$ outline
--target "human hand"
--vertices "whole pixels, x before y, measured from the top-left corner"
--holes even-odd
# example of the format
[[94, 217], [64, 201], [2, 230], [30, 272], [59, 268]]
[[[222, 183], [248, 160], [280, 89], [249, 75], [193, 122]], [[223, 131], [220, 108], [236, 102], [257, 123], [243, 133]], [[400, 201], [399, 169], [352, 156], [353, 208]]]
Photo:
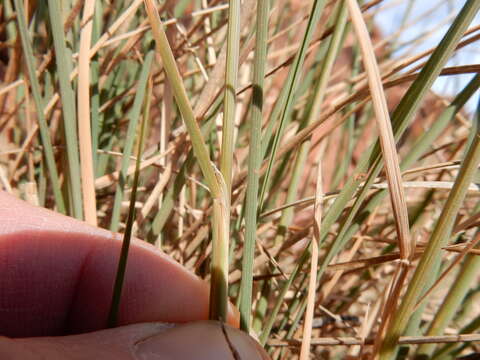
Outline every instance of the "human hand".
[[[207, 284], [188, 272], [174, 261], [145, 242], [132, 240], [118, 319], [119, 327], [105, 330], [121, 243], [121, 236], [38, 207], [32, 206], [0, 191], [0, 336], [0, 355], [1, 359], [23, 360], [38, 359], [78, 360], [82, 359], [129, 360], [172, 359], [268, 359], [267, 355], [254, 340], [233, 327], [215, 322], [199, 321], [207, 318], [209, 293]], [[230, 307], [228, 322], [235, 326], [239, 322], [236, 312]], [[187, 324], [171, 326], [164, 323], [183, 323]]]

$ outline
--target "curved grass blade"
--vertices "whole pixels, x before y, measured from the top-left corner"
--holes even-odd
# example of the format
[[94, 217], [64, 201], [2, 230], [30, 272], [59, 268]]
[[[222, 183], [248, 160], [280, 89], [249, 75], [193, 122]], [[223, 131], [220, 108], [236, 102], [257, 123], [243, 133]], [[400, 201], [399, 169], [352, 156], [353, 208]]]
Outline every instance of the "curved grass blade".
[[477, 130], [477, 133], [461, 167], [454, 186], [440, 215], [431, 237], [420, 261], [416, 269], [413, 277], [399, 307], [393, 316], [392, 321], [388, 328], [387, 335], [380, 349], [380, 359], [391, 359], [394, 355], [397, 347], [396, 343], [406, 326], [409, 318], [424, 287], [432, 267], [438, 257], [440, 256], [441, 248], [446, 245], [451, 233], [458, 211], [467, 192], [468, 186], [475, 176], [480, 159], [480, 134]]
[[[443, 67], [453, 52], [457, 44], [476, 13], [480, 7], [480, 2], [467, 2], [463, 10], [457, 17], [452, 25], [421, 71], [419, 75], [409, 88], [392, 115], [392, 122], [395, 139], [399, 139], [404, 132], [413, 117], [425, 95], [437, 77]], [[355, 171], [355, 175], [351, 177], [344, 187], [341, 193], [327, 212], [323, 221], [324, 226], [322, 229], [322, 240], [326, 237], [332, 225], [337, 221], [346, 205], [350, 200], [362, 181], [361, 177], [354, 176], [364, 174], [368, 169], [370, 164], [372, 164], [365, 186], [361, 191], [357, 201], [363, 202], [367, 189], [378, 175], [382, 167], [379, 155], [379, 143], [370, 148], [361, 158]], [[353, 219], [349, 217], [344, 224], [350, 224]]]

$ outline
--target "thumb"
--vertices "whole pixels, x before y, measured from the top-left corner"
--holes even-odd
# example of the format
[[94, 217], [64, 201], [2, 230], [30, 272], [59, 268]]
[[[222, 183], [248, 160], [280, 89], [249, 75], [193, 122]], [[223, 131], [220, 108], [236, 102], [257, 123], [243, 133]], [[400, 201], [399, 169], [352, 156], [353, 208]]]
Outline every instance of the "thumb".
[[211, 321], [202, 321], [177, 325], [161, 323], [154, 323], [138, 324], [84, 334], [60, 337], [42, 337], [17, 339], [0, 338], [0, 358], [15, 360], [31, 360], [42, 358], [57, 360], [85, 360], [90, 359], [117, 360], [186, 360], [190, 359], [201, 360], [231, 360], [245, 359], [254, 360], [269, 360], [268, 356], [258, 343], [243, 332], [229, 326]]
[[138, 360], [151, 360], [155, 359], [162, 360], [192, 359], [203, 360], [221, 360], [226, 359], [239, 360], [243, 359], [256, 360], [268, 360], [269, 358], [264, 350], [258, 343], [245, 333], [228, 325], [212, 321], [200, 321], [186, 324], [174, 327], [163, 333], [152, 336], [136, 344], [135, 351]]

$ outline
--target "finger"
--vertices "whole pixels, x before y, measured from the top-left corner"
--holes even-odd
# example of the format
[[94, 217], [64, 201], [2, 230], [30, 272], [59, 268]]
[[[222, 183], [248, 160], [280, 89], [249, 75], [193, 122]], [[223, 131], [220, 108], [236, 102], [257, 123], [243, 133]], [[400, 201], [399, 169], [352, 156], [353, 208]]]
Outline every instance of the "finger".
[[[42, 208], [34, 207], [7, 194], [0, 192], [0, 291], [0, 334], [12, 337], [41, 336], [53, 336], [94, 331], [105, 328], [110, 304], [121, 244], [121, 236], [86, 224]], [[208, 286], [171, 259], [145, 242], [134, 240], [130, 249], [119, 314], [119, 325], [153, 321], [182, 322], [205, 319], [208, 315]], [[236, 317], [231, 310], [229, 320], [236, 323]]]
[[227, 325], [222, 325], [218, 322], [204, 321], [170, 327], [163, 324], [138, 324], [86, 334], [51, 338], [35, 338], [8, 340], [0, 341], [0, 355], [8, 355], [8, 359], [15, 360], [32, 360], [40, 358], [64, 360], [84, 360], [89, 359], [118, 360], [184, 360], [189, 359], [204, 360], [237, 359], [264, 360], [269, 358], [265, 352], [254, 340], [244, 333]]
[[160, 323], [147, 323], [126, 326], [84, 334], [59, 337], [42, 337], [11, 339], [0, 337], [0, 358], [12, 360], [26, 360], [49, 359], [53, 360], [86, 359], [100, 359], [104, 360], [117, 359], [121, 360], [125, 359], [130, 360], [133, 346], [138, 342], [146, 338], [159, 334], [165, 329], [167, 325]]

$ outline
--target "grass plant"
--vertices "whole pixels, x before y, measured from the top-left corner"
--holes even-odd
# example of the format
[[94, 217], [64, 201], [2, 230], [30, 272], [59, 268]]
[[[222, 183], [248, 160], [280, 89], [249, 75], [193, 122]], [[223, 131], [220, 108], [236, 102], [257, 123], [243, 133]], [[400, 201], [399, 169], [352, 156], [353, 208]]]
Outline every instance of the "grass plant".
[[[428, 2], [419, 10], [418, 1], [233, 0], [165, 1], [39, 1], [3, 0], [0, 7], [0, 187], [31, 202], [124, 234], [108, 325], [115, 326], [124, 275], [128, 270], [128, 248], [132, 235], [152, 243], [211, 284], [210, 318], [225, 321], [229, 302], [239, 305], [241, 329], [257, 337], [274, 360], [300, 358], [452, 359], [477, 351], [480, 310], [473, 305], [480, 294], [478, 285], [479, 160], [478, 110], [470, 104], [480, 86], [480, 65], [470, 55], [480, 38], [477, 0]], [[398, 12], [399, 26], [386, 35], [378, 22], [392, 7]], [[441, 91], [433, 85], [440, 79], [463, 79], [453, 91]], [[427, 18], [436, 20], [431, 27], [421, 26]], [[439, 8], [451, 9], [441, 16]]]

